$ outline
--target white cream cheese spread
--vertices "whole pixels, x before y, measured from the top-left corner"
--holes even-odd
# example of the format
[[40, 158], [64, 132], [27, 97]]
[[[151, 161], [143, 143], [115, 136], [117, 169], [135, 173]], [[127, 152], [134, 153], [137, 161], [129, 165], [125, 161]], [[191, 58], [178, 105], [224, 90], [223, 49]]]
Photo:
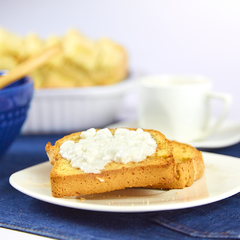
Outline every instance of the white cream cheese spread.
[[71, 162], [72, 167], [79, 168], [86, 173], [100, 173], [109, 162], [113, 161], [118, 163], [139, 162], [143, 160], [148, 156], [152, 155], [156, 150], [157, 144], [155, 140], [151, 137], [150, 133], [146, 132], [139, 128], [135, 131], [122, 128], [118, 128], [113, 135], [108, 128], [102, 129], [98, 131], [93, 128], [88, 130], [81, 133], [79, 142], [67, 141], [62, 144], [60, 148], [60, 153], [63, 157]]

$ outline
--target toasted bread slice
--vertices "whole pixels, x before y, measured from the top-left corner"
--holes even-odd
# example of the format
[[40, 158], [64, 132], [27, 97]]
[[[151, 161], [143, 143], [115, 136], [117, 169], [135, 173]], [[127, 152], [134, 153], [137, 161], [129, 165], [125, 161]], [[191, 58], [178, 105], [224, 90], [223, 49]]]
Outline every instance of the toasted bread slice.
[[167, 183], [163, 183], [152, 186], [151, 185], [152, 188], [169, 189], [180, 189], [191, 186], [194, 182], [196, 180], [202, 177], [205, 167], [202, 152], [191, 146], [190, 145], [174, 141], [172, 141], [173, 151], [173, 155], [175, 160], [176, 166], [176, 174], [173, 182]]
[[[113, 162], [108, 163], [100, 173], [85, 173], [78, 168], [73, 168], [68, 160], [64, 159], [59, 152], [62, 143], [68, 140], [79, 141], [81, 132], [74, 133], [64, 137], [56, 142], [53, 147], [49, 142], [46, 146], [46, 151], [49, 157], [50, 162], [54, 165], [50, 175], [51, 187], [53, 197], [73, 196], [107, 192], [117, 190], [133, 187], [143, 187], [155, 184], [168, 184], [173, 181], [176, 171], [175, 162], [173, 156], [173, 150], [171, 142], [160, 132], [153, 130], [147, 130], [143, 129], [151, 134], [152, 138], [154, 138], [157, 144], [157, 148], [154, 154], [148, 157], [144, 160], [140, 162], [130, 162], [125, 164]], [[116, 129], [110, 129], [113, 135]], [[127, 129], [136, 131], [137, 129], [129, 128]]]

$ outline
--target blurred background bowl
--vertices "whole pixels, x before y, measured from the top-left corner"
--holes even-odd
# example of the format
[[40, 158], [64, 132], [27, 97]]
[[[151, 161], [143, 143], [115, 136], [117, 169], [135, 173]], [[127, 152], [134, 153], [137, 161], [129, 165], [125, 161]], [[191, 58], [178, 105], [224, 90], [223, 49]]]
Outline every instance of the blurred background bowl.
[[[32, 99], [33, 93], [33, 83], [32, 79], [28, 77], [24, 77], [16, 82], [0, 90], [0, 157], [4, 154], [15, 138], [19, 135], [21, 128], [23, 124], [26, 119], [29, 107]], [[6, 74], [6, 71], [0, 71], [0, 75]]]
[[102, 86], [86, 87], [81, 87], [62, 89], [36, 89], [27, 120], [23, 127], [22, 133], [27, 134], [38, 134], [61, 133], [72, 133], [70, 132], [85, 130], [89, 128], [101, 128], [116, 121], [118, 115], [122, 107], [124, 99], [128, 92], [132, 90], [135, 82], [133, 78], [129, 78], [115, 84]]

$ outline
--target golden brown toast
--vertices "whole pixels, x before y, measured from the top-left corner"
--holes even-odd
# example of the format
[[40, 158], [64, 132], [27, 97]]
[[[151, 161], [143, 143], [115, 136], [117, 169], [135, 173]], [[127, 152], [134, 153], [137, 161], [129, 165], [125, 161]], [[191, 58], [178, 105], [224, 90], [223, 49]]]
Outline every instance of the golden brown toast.
[[172, 141], [173, 151], [173, 155], [175, 160], [176, 166], [176, 174], [174, 179], [175, 180], [170, 183], [162, 183], [157, 185], [151, 186], [151, 188], [170, 189], [180, 189], [191, 186], [194, 182], [196, 180], [202, 177], [205, 167], [202, 152], [191, 146], [190, 145], [174, 141]]
[[[73, 168], [68, 160], [64, 159], [59, 152], [61, 144], [68, 140], [79, 141], [81, 132], [74, 133], [64, 137], [56, 142], [53, 147], [49, 142], [46, 146], [46, 151], [50, 161], [54, 165], [50, 175], [52, 195], [56, 197], [73, 196], [107, 192], [117, 190], [134, 187], [145, 187], [150, 185], [165, 184], [170, 184], [174, 179], [176, 168], [173, 156], [173, 150], [171, 142], [161, 133], [157, 131], [143, 129], [143, 131], [149, 132], [158, 145], [155, 153], [144, 160], [140, 162], [130, 162], [126, 164], [112, 162], [108, 163], [100, 173], [85, 173], [78, 168]], [[116, 129], [110, 129], [113, 135]], [[127, 129], [137, 131], [133, 127]]]

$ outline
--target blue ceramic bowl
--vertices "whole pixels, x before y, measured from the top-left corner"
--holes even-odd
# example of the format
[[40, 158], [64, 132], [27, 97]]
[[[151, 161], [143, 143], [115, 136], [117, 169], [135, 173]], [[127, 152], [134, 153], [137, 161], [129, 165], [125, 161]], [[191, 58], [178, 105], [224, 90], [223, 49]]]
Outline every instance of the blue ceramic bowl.
[[[0, 90], [0, 158], [4, 154], [13, 141], [19, 134], [22, 126], [26, 118], [27, 114], [33, 94], [33, 81], [28, 77], [24, 77], [16, 82]], [[0, 75], [4, 74], [7, 71], [0, 71]]]

